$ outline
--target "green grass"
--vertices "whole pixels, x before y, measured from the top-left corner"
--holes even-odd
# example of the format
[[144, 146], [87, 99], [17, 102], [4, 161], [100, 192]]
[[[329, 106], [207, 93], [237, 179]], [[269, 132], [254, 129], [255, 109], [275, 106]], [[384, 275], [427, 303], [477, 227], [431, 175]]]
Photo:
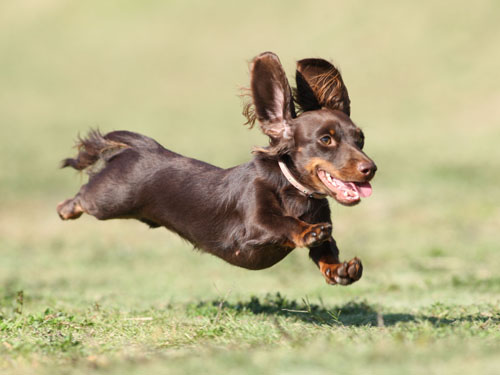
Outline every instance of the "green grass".
[[[5, 374], [171, 373], [292, 374], [497, 374], [500, 367], [500, 242], [497, 235], [500, 224], [500, 95], [499, 6], [496, 1], [420, 3], [384, 1], [372, 4], [365, 2], [239, 2], [91, 1], [74, 3], [52, 0], [0, 4], [0, 245], [0, 373]], [[301, 248], [271, 269], [255, 272], [232, 267], [209, 255], [190, 250], [190, 245], [162, 229], [152, 230], [134, 221], [101, 222], [86, 216], [74, 222], [61, 222], [54, 211], [57, 202], [74, 194], [86, 178], [57, 168], [59, 161], [75, 151], [70, 147], [77, 134], [97, 126], [102, 130], [125, 129], [145, 133], [174, 150], [227, 168], [250, 159], [250, 147], [267, 142], [257, 130], [244, 129], [238, 88], [248, 84], [247, 61], [262, 50], [277, 51], [291, 78], [296, 59], [313, 56], [331, 58], [340, 66], [352, 100], [353, 119], [367, 135], [366, 151], [379, 165], [373, 196], [352, 209], [333, 204], [334, 233], [344, 259], [360, 256], [366, 268], [362, 280], [348, 287], [329, 287]]]

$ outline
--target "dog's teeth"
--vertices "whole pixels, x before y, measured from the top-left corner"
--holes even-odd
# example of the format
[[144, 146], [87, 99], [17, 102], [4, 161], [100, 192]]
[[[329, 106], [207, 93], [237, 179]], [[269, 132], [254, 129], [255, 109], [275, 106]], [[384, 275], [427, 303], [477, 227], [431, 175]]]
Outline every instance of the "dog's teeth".
[[348, 197], [348, 192], [346, 191], [344, 191], [344, 195], [343, 193], [344, 197]]

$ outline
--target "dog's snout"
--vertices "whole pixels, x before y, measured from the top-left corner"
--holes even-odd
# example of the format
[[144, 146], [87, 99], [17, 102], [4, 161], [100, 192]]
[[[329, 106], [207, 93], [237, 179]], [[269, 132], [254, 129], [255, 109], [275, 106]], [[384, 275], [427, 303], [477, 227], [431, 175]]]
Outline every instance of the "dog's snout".
[[377, 170], [377, 167], [373, 161], [363, 161], [358, 164], [358, 170], [364, 177], [368, 178], [372, 178]]

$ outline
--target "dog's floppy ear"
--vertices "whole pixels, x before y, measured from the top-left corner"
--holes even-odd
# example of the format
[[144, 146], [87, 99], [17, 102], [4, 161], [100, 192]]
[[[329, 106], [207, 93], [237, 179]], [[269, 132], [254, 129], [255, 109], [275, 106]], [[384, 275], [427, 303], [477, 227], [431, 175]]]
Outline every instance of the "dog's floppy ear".
[[273, 52], [264, 52], [253, 59], [250, 69], [251, 73], [251, 91], [255, 114], [255, 116], [258, 121], [263, 132], [275, 141], [282, 139], [287, 139], [291, 138], [292, 134], [289, 123], [291, 119], [295, 117], [295, 111], [291, 89], [282, 66], [278, 57]]
[[295, 99], [303, 111], [307, 111], [319, 109], [323, 107], [331, 109], [339, 110], [350, 116], [350, 100], [348, 94], [347, 89], [337, 68], [327, 61], [322, 59], [309, 58], [297, 61], [296, 82], [297, 86]]

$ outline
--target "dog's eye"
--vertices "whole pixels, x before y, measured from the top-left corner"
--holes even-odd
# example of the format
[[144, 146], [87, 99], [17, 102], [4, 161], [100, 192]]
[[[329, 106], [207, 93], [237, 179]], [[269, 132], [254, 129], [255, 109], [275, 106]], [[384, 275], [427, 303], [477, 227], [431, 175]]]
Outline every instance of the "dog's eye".
[[363, 149], [364, 145], [364, 137], [361, 137], [356, 143], [357, 146], [361, 149]]
[[331, 136], [325, 135], [320, 138], [320, 142], [325, 145], [330, 145], [332, 143], [332, 139]]

